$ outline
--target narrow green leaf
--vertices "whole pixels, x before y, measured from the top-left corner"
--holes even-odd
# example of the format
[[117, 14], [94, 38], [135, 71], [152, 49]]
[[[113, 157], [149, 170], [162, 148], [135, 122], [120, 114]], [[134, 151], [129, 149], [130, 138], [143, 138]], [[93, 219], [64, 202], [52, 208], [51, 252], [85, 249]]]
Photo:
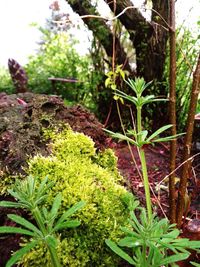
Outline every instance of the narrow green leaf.
[[60, 193], [58, 193], [54, 199], [52, 207], [50, 213], [50, 217], [56, 217], [61, 204], [62, 198], [62, 194]]
[[188, 248], [193, 249], [200, 249], [200, 241], [189, 241], [188, 244]]
[[[167, 233], [162, 237], [164, 238], [171, 238], [175, 239], [179, 236], [180, 232], [178, 229], [175, 229], [171, 231], [172, 232]], [[181, 240], [180, 238], [179, 240]]]
[[15, 199], [20, 200], [20, 198], [19, 194], [11, 189], [9, 189], [7, 190], [9, 194], [15, 198]]
[[126, 237], [122, 239], [118, 242], [118, 245], [124, 247], [128, 247], [132, 248], [140, 246], [141, 244], [139, 240], [135, 240], [135, 238], [131, 237]]
[[10, 233], [14, 233], [23, 234], [31, 236], [35, 236], [35, 233], [32, 232], [25, 229], [24, 229], [17, 227], [6, 226], [2, 226], [1, 228], [0, 226], [0, 233], [3, 234]]
[[127, 95], [127, 94], [117, 89], [116, 90], [115, 94], [119, 96], [132, 102], [136, 105], [136, 104], [138, 101], [138, 99], [134, 96]]
[[33, 179], [35, 178], [31, 175], [29, 176], [28, 177], [26, 181], [27, 181], [27, 184], [29, 196], [32, 196], [34, 193], [35, 189], [35, 185], [36, 181], [35, 180], [37, 179]]
[[62, 222], [72, 215], [77, 211], [83, 207], [84, 207], [86, 203], [85, 201], [81, 201], [79, 202], [74, 205], [63, 214], [57, 222], [57, 223], [61, 223]]
[[132, 139], [127, 136], [124, 135], [119, 133], [115, 133], [106, 129], [103, 130], [112, 136], [112, 138], [115, 138], [129, 142], [137, 146], [138, 144]]
[[193, 266], [198, 267], [200, 267], [200, 264], [195, 262], [190, 262]]
[[47, 196], [47, 194], [44, 195], [40, 197], [36, 198], [35, 203], [34, 202], [35, 206], [36, 206], [40, 204], [46, 200]]
[[160, 138], [152, 140], [153, 143], [158, 142], [165, 142], [176, 139], [176, 138], [185, 134], [186, 133], [182, 133], [178, 134], [171, 136]]
[[130, 228], [124, 227], [120, 227], [120, 228], [122, 231], [130, 236], [136, 237], [135, 236], [135, 235], [138, 236], [138, 235], [135, 231], [128, 229]]
[[9, 218], [15, 222], [21, 225], [30, 230], [31, 230], [36, 233], [40, 236], [42, 236], [42, 232], [34, 225], [24, 218], [23, 218], [20, 216], [13, 214], [9, 214], [7, 215], [8, 217]]
[[19, 250], [13, 254], [11, 258], [10, 258], [6, 264], [6, 266], [4, 267], [11, 267], [21, 259], [23, 255], [25, 255], [27, 253], [33, 248], [37, 245], [37, 241], [33, 240], [35, 241], [33, 241], [29, 243], [24, 247]]
[[146, 141], [150, 141], [160, 134], [161, 133], [172, 127], [172, 124], [168, 124], [170, 125], [166, 125], [160, 128], [156, 131], [150, 136], [148, 137]]
[[108, 247], [118, 255], [132, 265], [135, 265], [135, 261], [126, 253], [113, 242], [110, 240], [106, 239], [105, 241]]
[[43, 196], [43, 194], [45, 187], [45, 186], [48, 181], [48, 176], [46, 176], [41, 182], [38, 188], [37, 193], [36, 199], [38, 199], [42, 194]]
[[139, 131], [138, 136], [141, 136], [141, 140], [143, 141], [147, 141], [145, 140], [148, 134], [148, 131], [146, 130], [144, 130], [140, 132]]
[[54, 185], [54, 181], [48, 181], [48, 176], [46, 176], [42, 181], [37, 191], [36, 199], [40, 199], [39, 198], [44, 196], [45, 192], [46, 192]]
[[169, 264], [179, 261], [187, 259], [189, 257], [190, 253], [189, 252], [187, 253], [180, 253], [167, 257], [162, 260], [160, 264], [163, 265]]
[[8, 207], [13, 208], [19, 208], [22, 206], [20, 204], [16, 202], [6, 201], [0, 201], [0, 206], [2, 207], [6, 207], [10, 208]]

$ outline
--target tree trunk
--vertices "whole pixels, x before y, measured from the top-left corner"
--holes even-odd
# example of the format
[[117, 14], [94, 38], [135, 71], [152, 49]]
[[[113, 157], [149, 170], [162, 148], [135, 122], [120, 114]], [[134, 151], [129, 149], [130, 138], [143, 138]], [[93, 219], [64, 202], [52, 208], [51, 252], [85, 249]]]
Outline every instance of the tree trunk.
[[[111, 31], [104, 20], [99, 18], [95, 18], [89, 17], [91, 15], [96, 15], [100, 16], [100, 14], [96, 11], [95, 7], [91, 5], [91, 1], [86, 0], [82, 1], [74, 0], [68, 0], [67, 2], [69, 3], [73, 10], [75, 12], [81, 16], [87, 15], [89, 16], [87, 18], [83, 18], [84, 23], [88, 26], [88, 29], [92, 31], [95, 37], [97, 38], [104, 48], [107, 55], [111, 60], [113, 53], [113, 45], [112, 47], [113, 39], [113, 35]], [[127, 55], [124, 49], [121, 45], [120, 41], [117, 37], [115, 40], [116, 62], [116, 64], [121, 65], [130, 72], [132, 72]]]

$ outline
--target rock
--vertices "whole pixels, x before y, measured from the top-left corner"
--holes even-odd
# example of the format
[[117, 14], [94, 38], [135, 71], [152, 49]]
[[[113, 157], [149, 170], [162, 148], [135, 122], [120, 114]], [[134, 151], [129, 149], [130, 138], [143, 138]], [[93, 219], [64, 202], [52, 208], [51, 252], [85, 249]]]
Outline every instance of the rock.
[[58, 125], [62, 122], [70, 125], [74, 131], [82, 132], [92, 138], [95, 143], [96, 148], [102, 150], [106, 147], [107, 142], [107, 138], [102, 129], [103, 126], [98, 121], [94, 115], [80, 105], [72, 107], [66, 107], [62, 99], [57, 96], [50, 96], [30, 93], [22, 93], [10, 95], [3, 93], [0, 94], [0, 168], [1, 172], [5, 171], [11, 174], [19, 173], [23, 173], [23, 167], [26, 166], [26, 161], [28, 157], [40, 153], [46, 156], [49, 152], [46, 143], [47, 143], [42, 136], [43, 128], [52, 127]]

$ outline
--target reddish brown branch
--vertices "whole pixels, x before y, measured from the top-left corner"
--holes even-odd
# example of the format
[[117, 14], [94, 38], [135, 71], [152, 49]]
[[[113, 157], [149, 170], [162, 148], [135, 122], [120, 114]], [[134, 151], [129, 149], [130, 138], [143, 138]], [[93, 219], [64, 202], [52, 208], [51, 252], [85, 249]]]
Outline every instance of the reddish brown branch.
[[[171, 132], [172, 135], [176, 135], [176, 45], [175, 24], [175, 4], [174, 0], [170, 0], [170, 24], [171, 28], [170, 33], [170, 121], [172, 125]], [[175, 171], [174, 171], [176, 167], [176, 148], [177, 146], [176, 139], [175, 139], [171, 141], [170, 146], [170, 171], [171, 175], [169, 177], [169, 207], [170, 213], [169, 211], [170, 221], [171, 223], [175, 223], [176, 219], [176, 204], [175, 183]]]
[[185, 164], [183, 165], [181, 178], [179, 188], [178, 198], [177, 209], [177, 223], [178, 227], [181, 227], [182, 218], [184, 211], [185, 202], [185, 198], [187, 183], [191, 167], [191, 160], [188, 160], [190, 156], [191, 151], [192, 137], [194, 125], [194, 121], [196, 109], [198, 98], [198, 96], [200, 92], [200, 52], [199, 55], [197, 65], [195, 71], [193, 75], [193, 81], [191, 95], [189, 110], [187, 122], [187, 129], [184, 141], [183, 161], [185, 161]]

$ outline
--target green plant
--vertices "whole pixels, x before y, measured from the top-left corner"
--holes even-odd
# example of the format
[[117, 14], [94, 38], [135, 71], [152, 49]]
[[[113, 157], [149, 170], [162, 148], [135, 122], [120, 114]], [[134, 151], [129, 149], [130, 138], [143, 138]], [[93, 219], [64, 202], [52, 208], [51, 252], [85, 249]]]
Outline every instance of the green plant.
[[[40, 182], [47, 176], [49, 180], [55, 183], [49, 191], [45, 204], [48, 211], [51, 207], [52, 203], [58, 192], [62, 193], [62, 201], [59, 213], [61, 214], [74, 204], [82, 200], [88, 204], [78, 212], [76, 218], [82, 223], [78, 228], [68, 230], [62, 229], [59, 233], [59, 241], [57, 247], [57, 251], [58, 257], [62, 266], [78, 267], [93, 266], [107, 266], [116, 267], [120, 259], [109, 250], [105, 243], [106, 236], [116, 242], [121, 236], [119, 225], [126, 226], [129, 213], [128, 207], [131, 207], [131, 203], [134, 202], [134, 198], [124, 187], [122, 178], [117, 170], [117, 159], [111, 149], [107, 149], [103, 152], [97, 152], [91, 139], [83, 134], [74, 132], [70, 129], [64, 128], [62, 132], [49, 130], [45, 133], [45, 138], [53, 140], [49, 147], [51, 154], [47, 157], [38, 155], [29, 160], [27, 169], [25, 170], [27, 174], [37, 177]], [[40, 243], [25, 255], [21, 261], [22, 267], [36, 267], [40, 266], [51, 267], [51, 262], [50, 255], [45, 247]]]
[[37, 227], [29, 221], [22, 217], [14, 214], [9, 214], [7, 217], [24, 228], [19, 227], [5, 226], [0, 227], [0, 233], [18, 233], [23, 235], [27, 235], [31, 237], [30, 242], [26, 243], [24, 247], [17, 251], [13, 255], [7, 263], [6, 267], [12, 266], [22, 258], [27, 253], [36, 246], [41, 243], [48, 248], [51, 258], [52, 266], [57, 267], [61, 266], [56, 249], [59, 237], [55, 234], [62, 229], [78, 227], [81, 223], [77, 220], [68, 220], [74, 213], [85, 205], [85, 202], [81, 201], [74, 205], [60, 216], [59, 215], [59, 209], [61, 205], [62, 198], [62, 194], [58, 193], [54, 199], [51, 209], [48, 211], [45, 205], [48, 196], [48, 192], [54, 184], [53, 181], [49, 182], [47, 177], [39, 184], [37, 183], [37, 179], [32, 176], [30, 176], [22, 182], [18, 180], [15, 184], [14, 188], [9, 190], [10, 195], [14, 197], [18, 202], [4, 201], [0, 202], [1, 207], [23, 208], [30, 212], [37, 225]]
[[[116, 243], [110, 240], [106, 240], [106, 244], [118, 255], [126, 261], [132, 265], [136, 267], [148, 267], [171, 266], [178, 266], [174, 263], [188, 258], [190, 254], [189, 249], [194, 249], [199, 251], [200, 241], [191, 241], [186, 238], [179, 238], [180, 231], [174, 227], [176, 225], [170, 225], [168, 220], [166, 218], [159, 221], [158, 219], [152, 216], [150, 221], [147, 217], [146, 210], [143, 208], [137, 208], [140, 209], [140, 213], [139, 220], [136, 216], [134, 212], [130, 212], [130, 217], [129, 221], [130, 227], [122, 227], [121, 229], [126, 236]], [[120, 247], [123, 247], [127, 249], [129, 253], [125, 250]]]
[[[158, 136], [173, 125], [165, 125], [150, 135], [148, 137], [148, 131], [142, 129], [142, 107], [146, 104], [159, 101], [165, 101], [165, 99], [161, 99], [155, 98], [153, 95], [141, 96], [150, 83], [146, 84], [143, 78], [136, 78], [135, 81], [129, 79], [127, 83], [137, 96], [131, 96], [116, 89], [115, 90], [116, 95], [132, 102], [136, 107], [137, 112], [135, 129], [128, 131], [127, 135], [116, 133], [106, 130], [112, 137], [124, 140], [138, 147], [139, 154], [142, 168], [143, 179], [146, 201], [146, 208], [138, 208], [141, 210], [140, 215], [140, 220], [138, 220], [134, 212], [135, 211], [130, 212], [131, 219], [129, 221], [131, 229], [124, 227], [120, 228], [128, 235], [116, 243], [108, 239], [106, 240], [106, 244], [117, 254], [131, 264], [135, 266], [153, 267], [171, 264], [174, 266], [175, 262], [188, 258], [190, 254], [186, 249], [198, 249], [200, 245], [200, 242], [192, 241], [185, 239], [178, 238], [180, 231], [174, 228], [175, 224], [170, 225], [167, 219], [158, 220], [152, 213], [152, 206], [151, 202], [147, 168], [145, 156], [144, 146], [158, 142], [169, 141], [181, 134], [165, 137], [160, 137]], [[130, 248], [131, 257], [118, 246], [124, 246]], [[170, 251], [174, 255], [167, 255]]]
[[[150, 191], [148, 177], [146, 161], [145, 155], [144, 146], [148, 144], [152, 144], [158, 142], [162, 142], [171, 140], [177, 137], [178, 135], [175, 136], [161, 137], [158, 136], [173, 125], [166, 125], [160, 128], [148, 137], [148, 131], [142, 129], [142, 109], [144, 105], [154, 102], [161, 101], [166, 101], [166, 99], [161, 99], [157, 98], [153, 95], [141, 96], [145, 90], [151, 83], [146, 84], [143, 78], [136, 78], [135, 81], [128, 79], [127, 83], [136, 95], [137, 96], [131, 96], [119, 90], [115, 89], [115, 93], [118, 97], [126, 99], [132, 102], [136, 107], [137, 112], [136, 121], [136, 128], [128, 131], [127, 135], [111, 132], [113, 131], [104, 130], [109, 133], [112, 137], [127, 141], [128, 142], [137, 146], [139, 152], [141, 163], [142, 168], [143, 180], [145, 191], [147, 211], [149, 220], [151, 220], [152, 216], [152, 208], [150, 195]], [[126, 135], [133, 136], [131, 138]]]
[[0, 92], [6, 92], [10, 94], [15, 92], [15, 89], [13, 84], [9, 73], [7, 69], [3, 67], [0, 66]]

